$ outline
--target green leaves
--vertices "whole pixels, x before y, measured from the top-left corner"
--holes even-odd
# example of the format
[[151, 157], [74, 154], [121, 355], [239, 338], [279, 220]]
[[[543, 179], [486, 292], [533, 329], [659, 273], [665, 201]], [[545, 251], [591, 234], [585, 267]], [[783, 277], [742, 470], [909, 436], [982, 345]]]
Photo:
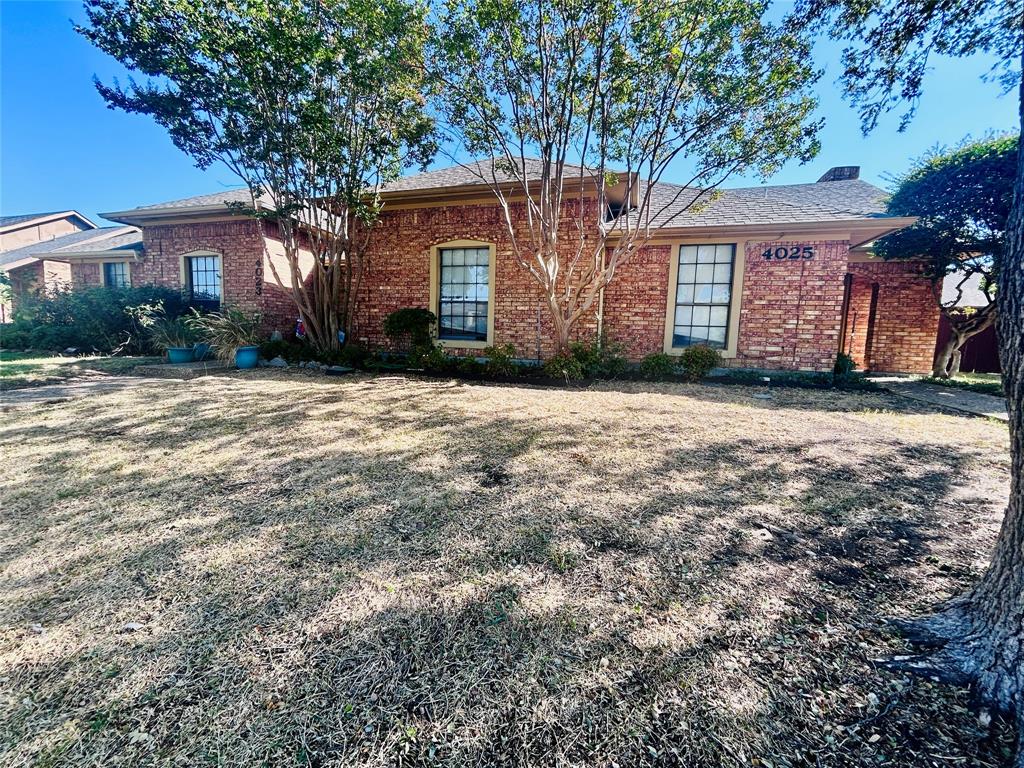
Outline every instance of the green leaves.
[[886, 259], [929, 258], [929, 271], [937, 280], [956, 270], [981, 273], [984, 282], [983, 289], [994, 286], [999, 263], [1006, 247], [1006, 228], [1012, 201], [1019, 143], [1019, 135], [1004, 135], [980, 141], [966, 143], [952, 150], [935, 151], [918, 160], [910, 171], [897, 180], [898, 185], [888, 204], [888, 212], [894, 215], [919, 217], [917, 224], [881, 239], [876, 245], [876, 251]]

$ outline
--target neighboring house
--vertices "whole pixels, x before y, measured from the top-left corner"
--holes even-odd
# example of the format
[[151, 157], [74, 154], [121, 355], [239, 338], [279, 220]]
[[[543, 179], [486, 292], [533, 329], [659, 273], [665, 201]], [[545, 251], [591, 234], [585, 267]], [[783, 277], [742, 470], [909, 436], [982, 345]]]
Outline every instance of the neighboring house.
[[[972, 337], [961, 348], [960, 372], [997, 373], [1001, 372], [998, 350], [998, 341], [994, 324]], [[962, 279], [962, 273], [958, 274], [946, 275], [943, 282], [942, 303], [947, 306], [955, 305], [961, 307], [984, 307], [989, 303], [988, 298], [981, 289], [981, 275], [977, 274], [971, 276], [963, 285], [959, 285]], [[949, 321], [943, 313], [940, 318], [936, 344], [936, 352], [945, 345], [952, 334]]]
[[[76, 276], [73, 264], [82, 265], [77, 277], [83, 283], [90, 267], [97, 274], [94, 284], [130, 285], [130, 265], [141, 252], [142, 235], [138, 228], [130, 226], [99, 227], [73, 210], [59, 213], [1, 217], [5, 248], [0, 254], [0, 269], [10, 278], [13, 303], [30, 293], [74, 282]], [[3, 321], [9, 320], [12, 307], [4, 306]]]
[[[939, 313], [919, 264], [877, 260], [867, 250], [872, 241], [914, 221], [885, 215], [883, 191], [859, 179], [856, 166], [831, 170], [816, 183], [723, 190], [687, 212], [680, 201], [656, 217], [652, 239], [620, 269], [604, 293], [600, 309], [579, 326], [579, 338], [605, 337], [622, 343], [633, 361], [653, 352], [677, 353], [688, 344], [705, 342], [720, 349], [726, 366], [771, 369], [830, 370], [839, 351], [850, 353], [861, 367], [879, 371], [929, 372], [931, 368]], [[357, 320], [349, 338], [373, 347], [387, 346], [382, 324], [387, 314], [402, 307], [427, 307], [440, 317], [439, 341], [454, 354], [475, 354], [490, 344], [513, 343], [522, 357], [545, 357], [553, 353], [548, 315], [530, 275], [513, 259], [501, 209], [477, 171], [459, 166], [400, 179], [383, 190], [384, 210], [374, 238]], [[237, 205], [248, 203], [248, 192], [237, 190], [106, 214], [107, 219], [142, 228], [143, 250], [131, 267], [132, 281], [175, 287], [213, 307], [222, 303], [264, 313], [269, 327], [289, 332], [297, 316], [289, 292], [278, 287], [274, 270], [286, 277], [281, 245], [275, 238], [273, 224], [238, 213]], [[655, 195], [665, 203], [678, 195], [679, 187], [661, 183]], [[75, 283], [87, 282], [86, 262], [71, 264]]]

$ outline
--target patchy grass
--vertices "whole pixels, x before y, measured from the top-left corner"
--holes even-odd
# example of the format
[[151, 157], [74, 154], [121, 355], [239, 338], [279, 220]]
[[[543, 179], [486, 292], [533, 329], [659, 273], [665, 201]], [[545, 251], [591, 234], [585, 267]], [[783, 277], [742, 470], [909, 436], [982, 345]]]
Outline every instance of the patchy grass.
[[1005, 725], [979, 725], [963, 692], [888, 673], [871, 660], [905, 649], [884, 627], [885, 618], [924, 612], [971, 583], [983, 566], [1005, 503], [1009, 468], [1006, 428], [988, 421], [909, 410], [885, 394], [779, 390], [771, 401], [753, 399], [756, 388], [626, 384], [571, 391], [472, 385], [391, 377], [327, 380], [297, 371], [260, 371], [114, 392], [7, 414], [0, 431], [0, 765], [213, 765], [920, 766], [1001, 765], [1012, 739]]
[[114, 357], [108, 356], [86, 357], [41, 357], [37, 354], [0, 350], [0, 391], [65, 382], [72, 379], [100, 375], [127, 375], [138, 365], [160, 362], [162, 358], [152, 357]]
[[943, 386], [957, 388], [979, 393], [1000, 396], [1004, 394], [1002, 385], [1001, 374], [983, 373], [961, 373], [952, 379], [928, 378], [927, 382]]

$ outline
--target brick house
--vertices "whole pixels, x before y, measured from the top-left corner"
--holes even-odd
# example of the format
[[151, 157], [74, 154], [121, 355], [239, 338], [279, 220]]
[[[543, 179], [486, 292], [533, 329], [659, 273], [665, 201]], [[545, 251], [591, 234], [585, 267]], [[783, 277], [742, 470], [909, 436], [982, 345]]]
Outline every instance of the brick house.
[[[726, 366], [765, 369], [830, 370], [840, 350], [870, 370], [927, 373], [931, 366], [939, 314], [928, 283], [915, 263], [887, 263], [870, 255], [870, 242], [913, 221], [884, 215], [884, 192], [858, 178], [858, 169], [849, 167], [832, 170], [815, 183], [723, 190], [696, 209], [683, 211], [678, 186], [659, 184], [651, 240], [617, 272], [594, 313], [576, 331], [580, 338], [604, 337], [623, 343], [633, 361], [653, 352], [677, 353], [686, 345], [703, 341], [720, 349]], [[375, 234], [352, 338], [372, 347], [387, 346], [381, 326], [388, 313], [403, 307], [428, 307], [440, 317], [439, 340], [452, 354], [475, 354], [491, 343], [513, 343], [522, 358], [543, 358], [553, 351], [547, 311], [529, 273], [513, 259], [502, 212], [477, 170], [459, 166], [403, 178], [383, 189], [384, 211]], [[295, 307], [272, 275], [284, 267], [283, 250], [270, 224], [238, 213], [237, 203], [249, 204], [248, 191], [238, 190], [105, 214], [109, 219], [142, 229], [142, 248], [131, 265], [130, 282], [156, 284], [184, 290], [194, 298], [263, 312], [270, 327], [288, 333], [295, 321]], [[96, 282], [96, 265], [83, 258], [70, 266], [75, 283]]]
[[[97, 272], [96, 284], [130, 285], [130, 263], [136, 260], [141, 250], [141, 231], [135, 226], [99, 227], [76, 210], [65, 211], [0, 217], [0, 269], [11, 281], [12, 305], [28, 294], [72, 282], [73, 263], [90, 263]], [[0, 309], [0, 322], [7, 322], [14, 307], [5, 303]], [[81, 271], [77, 276], [80, 280], [86, 274]]]

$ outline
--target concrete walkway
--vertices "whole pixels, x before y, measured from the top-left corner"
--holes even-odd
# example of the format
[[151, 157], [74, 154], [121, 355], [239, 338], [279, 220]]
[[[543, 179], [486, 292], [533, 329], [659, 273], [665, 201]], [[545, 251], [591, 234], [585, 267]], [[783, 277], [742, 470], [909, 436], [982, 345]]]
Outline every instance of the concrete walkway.
[[7, 410], [29, 408], [37, 405], [57, 403], [84, 396], [102, 394], [123, 389], [128, 387], [141, 388], [166, 385], [166, 379], [153, 379], [136, 376], [99, 376], [73, 379], [63, 383], [18, 389], [0, 392], [0, 410]]
[[1008, 422], [1006, 402], [1004, 398], [934, 384], [917, 379], [898, 377], [872, 377], [873, 382], [895, 394], [914, 400], [974, 415], [992, 418]]

